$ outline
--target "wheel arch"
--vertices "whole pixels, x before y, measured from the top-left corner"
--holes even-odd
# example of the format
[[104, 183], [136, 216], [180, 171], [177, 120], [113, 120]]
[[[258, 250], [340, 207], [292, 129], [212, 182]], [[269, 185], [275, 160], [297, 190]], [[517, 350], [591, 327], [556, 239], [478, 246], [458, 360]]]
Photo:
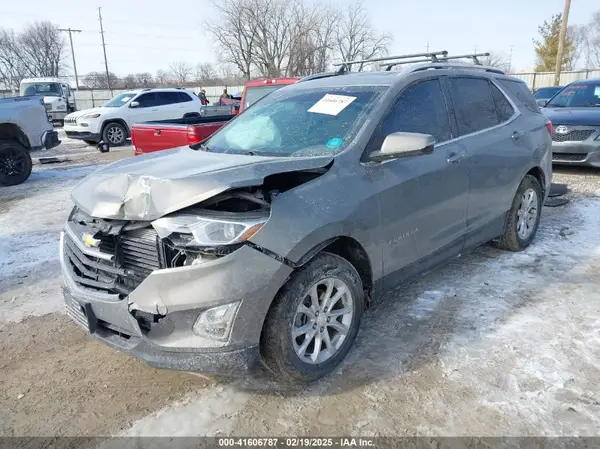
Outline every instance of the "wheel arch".
[[302, 257], [298, 261], [295, 265], [296, 269], [308, 263], [318, 254], [322, 252], [327, 252], [332, 253], [344, 258], [354, 266], [360, 276], [364, 289], [369, 297], [373, 287], [373, 272], [371, 260], [365, 248], [354, 238], [347, 236], [338, 236], [326, 240], [317, 245], [312, 248]]
[[106, 127], [110, 124], [113, 123], [117, 123], [121, 125], [125, 128], [127, 136], [125, 137], [129, 137], [131, 136], [131, 132], [128, 125], [127, 124], [123, 119], [119, 118], [115, 118], [113, 119], [106, 119], [102, 124], [100, 131], [100, 135], [102, 136]]
[[542, 189], [543, 194], [544, 198], [546, 194], [546, 183], [545, 185], [546, 180], [545, 175], [542, 169], [538, 166], [531, 168], [526, 174], [526, 175], [530, 175], [536, 178], [540, 184]]
[[27, 136], [21, 128], [17, 125], [13, 123], [0, 123], [0, 141], [6, 141], [15, 140], [26, 148], [30, 150], [31, 145]]

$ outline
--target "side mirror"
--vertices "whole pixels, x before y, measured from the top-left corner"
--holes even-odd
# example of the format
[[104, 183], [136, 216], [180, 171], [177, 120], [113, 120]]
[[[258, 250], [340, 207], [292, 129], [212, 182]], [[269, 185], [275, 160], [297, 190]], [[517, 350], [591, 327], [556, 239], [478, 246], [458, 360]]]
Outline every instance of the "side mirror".
[[536, 101], [539, 107], [544, 107], [548, 104], [549, 100], [547, 99], [538, 99]]
[[135, 108], [139, 107], [139, 102], [135, 101], [134, 101], [130, 103], [129, 107], [131, 108]]
[[433, 150], [436, 141], [433, 135], [417, 133], [398, 132], [389, 135], [386, 137], [380, 150], [370, 153], [369, 160], [375, 162], [381, 162], [387, 160], [420, 155], [431, 154]]

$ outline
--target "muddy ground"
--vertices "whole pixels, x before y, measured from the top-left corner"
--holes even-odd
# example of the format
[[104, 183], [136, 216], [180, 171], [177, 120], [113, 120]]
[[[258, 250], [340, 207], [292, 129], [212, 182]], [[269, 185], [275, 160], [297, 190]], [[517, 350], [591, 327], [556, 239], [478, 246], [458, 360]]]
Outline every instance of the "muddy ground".
[[600, 435], [600, 197], [600, 172], [579, 169], [557, 170], [555, 181], [569, 182], [571, 203], [561, 208], [546, 208], [536, 243], [524, 253], [511, 254], [486, 246], [412, 282], [387, 297], [367, 312], [358, 339], [346, 362], [331, 376], [305, 389], [288, 390], [262, 379], [214, 380], [183, 373], [156, 370], [91, 340], [63, 314], [57, 251], [58, 232], [70, 208], [68, 192], [80, 178], [94, 169], [93, 164], [128, 156], [127, 150], [106, 155], [95, 153], [57, 166], [36, 166], [29, 183], [0, 191], [0, 436], [115, 435], [379, 435], [402, 436], [425, 435]]

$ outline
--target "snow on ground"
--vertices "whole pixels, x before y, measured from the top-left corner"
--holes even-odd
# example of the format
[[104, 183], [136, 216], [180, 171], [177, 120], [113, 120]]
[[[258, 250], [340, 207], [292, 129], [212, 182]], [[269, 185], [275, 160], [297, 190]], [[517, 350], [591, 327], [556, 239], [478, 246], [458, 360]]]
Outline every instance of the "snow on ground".
[[597, 286], [600, 281], [600, 199], [587, 199], [558, 210], [544, 209], [545, 216], [535, 244], [523, 253], [507, 253], [487, 246], [405, 286], [368, 312], [354, 349], [336, 374], [317, 384], [284, 397], [279, 394], [255, 394], [237, 401], [235, 395], [256, 388], [252, 381], [240, 381], [225, 389], [190, 396], [183, 404], [170, 405], [161, 411], [138, 422], [124, 434], [137, 436], [176, 435], [181, 436], [231, 434], [238, 435], [284, 434], [435, 435], [523, 436], [598, 435], [600, 427], [600, 395], [598, 391], [600, 363], [600, 295]]
[[97, 166], [85, 167], [40, 169], [34, 171], [27, 183], [14, 187], [0, 190], [0, 321], [19, 321], [27, 315], [42, 315], [62, 310], [62, 301], [59, 293], [61, 278], [58, 256], [59, 232], [72, 206], [70, 191], [79, 180], [97, 168]]

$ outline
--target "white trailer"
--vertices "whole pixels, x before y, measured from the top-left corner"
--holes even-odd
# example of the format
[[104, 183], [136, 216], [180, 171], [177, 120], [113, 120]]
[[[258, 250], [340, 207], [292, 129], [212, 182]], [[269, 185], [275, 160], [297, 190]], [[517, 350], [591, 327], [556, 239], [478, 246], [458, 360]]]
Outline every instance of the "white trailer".
[[69, 85], [63, 82], [58, 78], [43, 77], [45, 78], [26, 78], [21, 81], [20, 86], [20, 95], [25, 96], [35, 95], [43, 97], [43, 101], [50, 120], [64, 123], [64, 119], [66, 115], [76, 110], [75, 100], [73, 91]]

